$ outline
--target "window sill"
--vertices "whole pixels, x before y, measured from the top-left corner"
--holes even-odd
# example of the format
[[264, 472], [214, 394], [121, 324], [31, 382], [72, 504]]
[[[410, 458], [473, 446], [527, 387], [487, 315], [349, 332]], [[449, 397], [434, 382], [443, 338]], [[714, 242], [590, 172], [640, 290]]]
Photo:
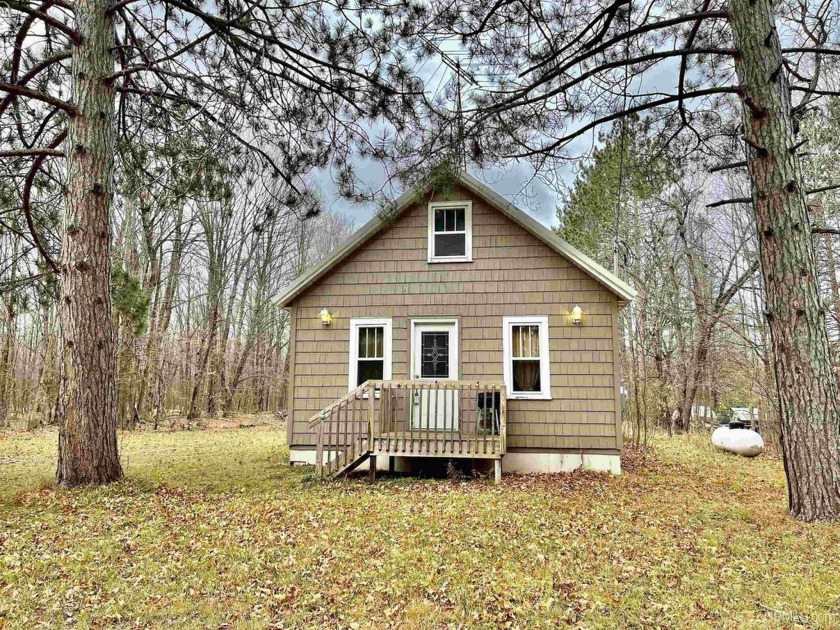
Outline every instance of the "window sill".
[[431, 264], [438, 263], [470, 263], [474, 260], [470, 257], [462, 256], [460, 257], [442, 257], [430, 258], [426, 261]]
[[509, 400], [552, 400], [552, 396], [550, 394], [538, 393], [533, 394], [519, 393], [508, 393], [507, 398]]

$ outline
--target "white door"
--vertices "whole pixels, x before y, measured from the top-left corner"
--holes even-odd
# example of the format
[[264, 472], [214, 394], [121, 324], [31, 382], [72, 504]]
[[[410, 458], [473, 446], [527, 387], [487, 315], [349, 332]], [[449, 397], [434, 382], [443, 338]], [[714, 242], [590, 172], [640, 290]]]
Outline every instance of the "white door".
[[[458, 380], [458, 330], [456, 320], [446, 321], [413, 321], [412, 351], [413, 363], [413, 380]], [[412, 427], [418, 429], [457, 431], [459, 420], [459, 393], [454, 390], [440, 390], [436, 391], [422, 390], [413, 396]]]

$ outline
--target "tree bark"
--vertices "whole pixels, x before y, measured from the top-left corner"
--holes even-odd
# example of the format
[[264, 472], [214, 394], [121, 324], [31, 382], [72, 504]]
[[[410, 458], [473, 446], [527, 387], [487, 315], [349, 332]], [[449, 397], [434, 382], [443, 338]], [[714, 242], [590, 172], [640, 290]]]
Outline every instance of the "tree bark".
[[62, 486], [109, 483], [122, 478], [117, 441], [116, 361], [111, 303], [110, 220], [114, 154], [113, 125], [114, 88], [105, 80], [114, 70], [113, 51], [115, 44], [114, 24], [106, 14], [110, 2], [106, 0], [78, 0], [74, 4], [77, 29], [83, 39], [72, 49], [72, 76], [73, 100], [78, 114], [69, 118], [67, 147], [68, 171], [62, 248], [60, 314], [62, 337], [61, 390], [59, 405], [60, 429], [56, 482]]
[[840, 412], [837, 381], [832, 369], [825, 313], [820, 300], [815, 253], [800, 167], [795, 148], [795, 134], [789, 87], [785, 73], [776, 71], [782, 64], [781, 48], [770, 0], [730, 0], [730, 14], [735, 44], [740, 53], [735, 66], [743, 90], [745, 136], [749, 146], [748, 161], [758, 234], [760, 258], [766, 293], [767, 312], [779, 399], [781, 444], [788, 483], [790, 515], [808, 522], [834, 520], [840, 516]]
[[14, 374], [14, 345], [15, 319], [16, 315], [12, 296], [8, 296], [5, 306], [6, 310], [6, 322], [2, 353], [0, 353], [0, 427], [9, 426], [9, 416], [12, 406], [10, 399], [10, 394], [13, 388]]
[[218, 325], [220, 307], [218, 303], [218, 298], [215, 298], [214, 305], [210, 315], [206, 337], [204, 345], [199, 350], [199, 360], [196, 373], [192, 377], [192, 384], [189, 410], [186, 416], [187, 423], [190, 423], [198, 418], [198, 401], [201, 387], [204, 382], [207, 375], [210, 355], [216, 340]]

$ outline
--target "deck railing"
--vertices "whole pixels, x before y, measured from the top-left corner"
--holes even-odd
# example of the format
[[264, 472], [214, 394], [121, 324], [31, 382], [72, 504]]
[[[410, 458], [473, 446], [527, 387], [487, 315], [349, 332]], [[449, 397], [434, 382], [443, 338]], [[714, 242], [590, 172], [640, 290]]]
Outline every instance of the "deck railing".
[[381, 390], [379, 413], [374, 424], [373, 447], [377, 452], [413, 456], [498, 456], [504, 453], [506, 433], [506, 397], [503, 383], [476, 381], [415, 381], [384, 381], [375, 383]]
[[309, 420], [308, 427], [317, 429], [316, 464], [316, 472], [318, 476], [328, 476], [337, 472], [339, 468], [349, 465], [351, 458], [359, 456], [370, 448], [370, 441], [375, 413], [376, 396], [371, 394], [375, 389], [369, 380], [323, 409]]
[[506, 397], [504, 384], [499, 382], [466, 381], [390, 380], [386, 381], [368, 381], [323, 409], [309, 420], [309, 427], [317, 431], [316, 468], [318, 476], [327, 476], [346, 470], [366, 455], [396, 455], [422, 457], [449, 457], [498, 458], [506, 451]]

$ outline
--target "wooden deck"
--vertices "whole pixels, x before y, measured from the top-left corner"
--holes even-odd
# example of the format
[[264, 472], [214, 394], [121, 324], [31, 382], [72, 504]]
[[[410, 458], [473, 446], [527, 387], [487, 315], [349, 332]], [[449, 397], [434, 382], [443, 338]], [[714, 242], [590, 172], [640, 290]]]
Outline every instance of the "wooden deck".
[[[316, 471], [319, 476], [336, 476], [349, 472], [371, 456], [391, 456], [437, 458], [475, 458], [500, 460], [506, 450], [506, 400], [504, 384], [495, 382], [455, 381], [368, 381], [310, 418], [309, 427], [317, 429]], [[371, 467], [371, 475], [375, 477], [375, 467]], [[501, 468], [497, 465], [497, 479]]]
[[429, 435], [419, 436], [409, 432], [387, 432], [373, 437], [372, 448], [372, 454], [377, 455], [417, 457], [478, 458], [488, 458], [493, 459], [502, 457], [501, 437], [497, 435], [488, 435], [436, 432]]

